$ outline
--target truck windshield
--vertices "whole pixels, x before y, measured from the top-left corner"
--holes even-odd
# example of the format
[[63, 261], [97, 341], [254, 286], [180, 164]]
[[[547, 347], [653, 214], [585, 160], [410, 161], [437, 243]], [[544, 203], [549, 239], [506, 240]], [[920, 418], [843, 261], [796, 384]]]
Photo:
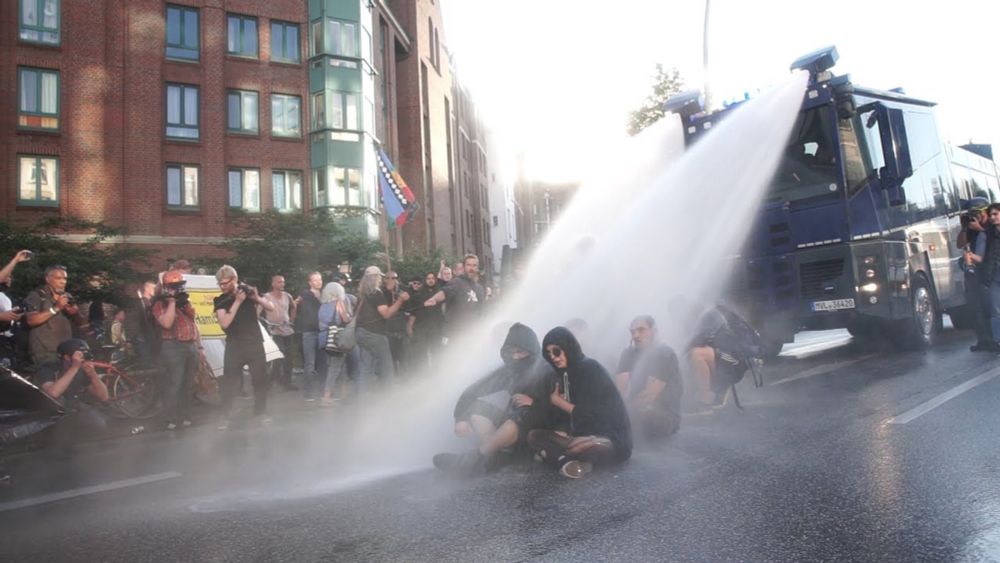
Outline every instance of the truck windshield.
[[836, 190], [839, 184], [839, 152], [837, 142], [836, 123], [832, 118], [830, 106], [823, 106], [801, 112], [793, 128], [790, 140], [772, 183], [771, 196], [789, 200], [796, 200], [827, 195]]

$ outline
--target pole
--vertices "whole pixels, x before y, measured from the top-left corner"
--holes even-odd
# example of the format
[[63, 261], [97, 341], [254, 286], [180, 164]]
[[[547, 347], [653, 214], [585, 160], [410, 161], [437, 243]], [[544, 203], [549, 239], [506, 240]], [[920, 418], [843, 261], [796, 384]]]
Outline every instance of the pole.
[[705, 9], [703, 35], [703, 52], [704, 98], [704, 106], [706, 111], [711, 110], [711, 91], [709, 73], [709, 34], [710, 6], [711, 0], [705, 0]]

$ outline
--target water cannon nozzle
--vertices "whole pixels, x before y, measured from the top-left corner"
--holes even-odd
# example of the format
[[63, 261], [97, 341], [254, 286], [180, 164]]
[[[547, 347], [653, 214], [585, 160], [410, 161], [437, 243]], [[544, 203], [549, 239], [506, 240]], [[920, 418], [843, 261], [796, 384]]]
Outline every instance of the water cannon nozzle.
[[815, 82], [818, 76], [834, 66], [839, 59], [839, 55], [835, 46], [828, 46], [800, 57], [791, 64], [790, 70], [807, 70]]

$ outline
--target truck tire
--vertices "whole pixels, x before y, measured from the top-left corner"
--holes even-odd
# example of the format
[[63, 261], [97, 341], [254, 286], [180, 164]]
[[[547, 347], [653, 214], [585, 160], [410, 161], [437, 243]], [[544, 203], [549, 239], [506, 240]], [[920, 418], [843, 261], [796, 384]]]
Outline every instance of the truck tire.
[[914, 277], [911, 286], [910, 317], [899, 321], [897, 330], [892, 331], [892, 336], [897, 347], [906, 350], [922, 350], [931, 346], [935, 341], [941, 325], [941, 314], [935, 297], [928, 284], [923, 277]]

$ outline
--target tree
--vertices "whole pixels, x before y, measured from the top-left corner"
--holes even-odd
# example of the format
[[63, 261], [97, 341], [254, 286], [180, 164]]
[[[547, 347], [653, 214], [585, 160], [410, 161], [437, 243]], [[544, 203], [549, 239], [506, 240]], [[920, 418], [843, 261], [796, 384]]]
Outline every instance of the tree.
[[257, 286], [263, 291], [269, 288], [271, 275], [285, 275], [288, 290], [294, 292], [304, 289], [306, 275], [313, 271], [320, 271], [326, 280], [343, 262], [351, 263], [353, 272], [363, 271], [364, 267], [375, 263], [375, 256], [380, 250], [380, 245], [364, 236], [345, 232], [327, 210], [319, 209], [312, 213], [300, 214], [285, 214], [274, 211], [246, 216], [241, 220], [244, 235], [229, 239], [223, 246], [232, 253], [231, 263], [237, 270], [241, 279]]
[[[44, 283], [44, 269], [52, 265], [61, 265], [67, 268], [68, 275], [67, 290], [80, 301], [87, 302], [97, 299], [109, 303], [123, 305], [127, 297], [125, 290], [127, 285], [139, 281], [149, 266], [149, 251], [114, 242], [114, 238], [123, 234], [123, 231], [103, 224], [69, 218], [65, 219], [49, 219], [33, 225], [15, 226], [0, 220], [0, 259], [5, 265], [18, 250], [27, 249], [34, 252], [33, 259], [18, 265], [13, 275], [12, 294], [17, 297], [23, 297]], [[87, 239], [81, 243], [68, 242], [59, 236], [64, 233], [87, 233]]]
[[630, 136], [635, 135], [664, 116], [663, 104], [672, 96], [682, 91], [684, 84], [679, 72], [676, 68], [665, 69], [662, 64], [657, 63], [653, 83], [653, 89], [640, 108], [630, 112], [627, 127], [627, 131]]

